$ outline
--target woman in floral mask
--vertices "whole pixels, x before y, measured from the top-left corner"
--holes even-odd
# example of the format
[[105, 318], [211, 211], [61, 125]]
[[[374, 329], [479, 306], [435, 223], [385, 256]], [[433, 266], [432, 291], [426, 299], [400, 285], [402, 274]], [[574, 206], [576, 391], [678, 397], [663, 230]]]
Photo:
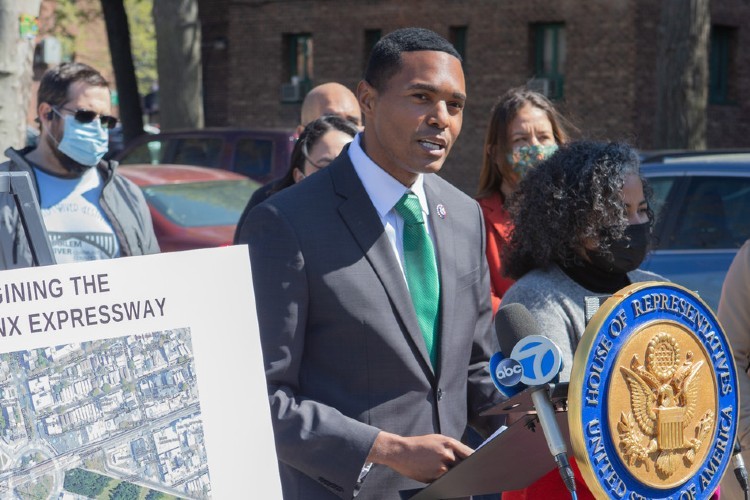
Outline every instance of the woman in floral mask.
[[505, 205], [527, 171], [554, 153], [559, 145], [568, 141], [568, 134], [565, 129], [566, 122], [546, 97], [541, 94], [522, 87], [516, 87], [507, 92], [494, 104], [485, 142], [483, 163], [477, 197], [484, 214], [487, 234], [487, 246], [486, 253], [490, 270], [493, 313], [498, 311], [503, 294], [514, 281], [503, 276], [501, 252], [511, 230], [510, 219]]

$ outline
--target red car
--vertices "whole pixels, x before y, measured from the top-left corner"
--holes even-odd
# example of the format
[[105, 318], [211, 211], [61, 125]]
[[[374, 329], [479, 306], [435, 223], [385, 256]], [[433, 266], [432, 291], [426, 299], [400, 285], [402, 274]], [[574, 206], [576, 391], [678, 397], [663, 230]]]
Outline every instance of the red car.
[[221, 169], [166, 164], [156, 165], [143, 164], [120, 166], [117, 171], [141, 188], [149, 206], [157, 239], [163, 252], [231, 245], [237, 222], [250, 197], [260, 184], [244, 176]]

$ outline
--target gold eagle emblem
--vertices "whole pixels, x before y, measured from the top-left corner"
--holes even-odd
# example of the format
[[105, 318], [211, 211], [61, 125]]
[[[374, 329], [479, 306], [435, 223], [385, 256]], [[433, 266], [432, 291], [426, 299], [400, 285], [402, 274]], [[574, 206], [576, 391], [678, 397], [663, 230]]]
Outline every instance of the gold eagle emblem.
[[645, 465], [646, 471], [650, 470], [649, 464], [654, 462], [657, 475], [664, 479], [673, 475], [681, 458], [686, 466], [691, 466], [711, 429], [715, 413], [708, 409], [694, 427], [692, 437], [686, 437], [694, 420], [699, 394], [695, 379], [705, 362], [701, 361], [694, 362], [692, 351], [686, 352], [684, 362], [680, 362], [680, 349], [675, 339], [667, 333], [662, 332], [655, 335], [648, 344], [646, 351], [645, 366], [640, 361], [636, 353], [631, 357], [630, 368], [619, 366], [630, 393], [630, 412], [621, 412], [617, 428], [620, 440], [619, 446], [623, 457], [631, 467]]

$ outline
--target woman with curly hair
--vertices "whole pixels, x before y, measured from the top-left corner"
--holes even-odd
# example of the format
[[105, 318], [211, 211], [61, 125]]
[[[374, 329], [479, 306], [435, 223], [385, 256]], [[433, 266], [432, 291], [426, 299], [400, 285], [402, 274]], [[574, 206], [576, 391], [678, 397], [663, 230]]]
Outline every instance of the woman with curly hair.
[[[648, 202], [649, 191], [639, 172], [639, 160], [635, 151], [626, 144], [582, 141], [566, 144], [541, 165], [528, 173], [511, 201], [513, 229], [503, 255], [505, 272], [516, 281], [504, 295], [503, 304], [522, 303], [538, 321], [540, 330], [561, 348], [563, 359], [563, 370], [560, 375], [560, 382], [569, 382], [574, 353], [585, 328], [584, 296], [611, 294], [634, 282], [658, 280], [666, 281], [658, 275], [637, 269], [646, 255], [649, 245], [654, 217]], [[526, 489], [503, 493], [503, 500], [542, 498], [551, 499], [571, 498], [557, 471], [554, 470]], [[578, 499], [594, 499], [585, 485], [574, 462]]]
[[508, 198], [517, 188], [518, 184], [528, 170], [551, 155], [559, 145], [567, 142], [568, 138], [564, 119], [544, 95], [521, 86], [510, 90], [500, 97], [493, 107], [485, 141], [483, 162], [477, 196], [484, 215], [487, 234], [487, 244], [486, 253], [490, 271], [493, 312], [497, 311], [504, 293], [512, 283], [511, 279], [503, 276], [501, 253], [511, 227], [506, 205]]

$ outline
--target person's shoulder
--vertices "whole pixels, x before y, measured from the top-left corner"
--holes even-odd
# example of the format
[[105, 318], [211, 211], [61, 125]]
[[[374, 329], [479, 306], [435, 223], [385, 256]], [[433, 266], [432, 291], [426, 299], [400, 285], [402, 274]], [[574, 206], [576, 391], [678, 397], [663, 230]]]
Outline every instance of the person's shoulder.
[[750, 261], [750, 239], [747, 239], [742, 245], [738, 251], [737, 255], [736, 255], [734, 260], [741, 261]]
[[636, 270], [629, 272], [628, 276], [631, 282], [632, 283], [652, 281], [670, 282], [670, 280], [658, 274], [648, 271], [640, 269], [636, 269]]
[[556, 292], [559, 284], [562, 280], [560, 275], [565, 276], [556, 266], [551, 266], [546, 268], [537, 268], [530, 271], [525, 274], [512, 284], [503, 296], [503, 303], [510, 302], [524, 302], [531, 298], [548, 297]]
[[477, 198], [477, 201], [481, 207], [485, 212], [496, 212], [504, 211], [504, 207], [502, 197], [499, 193], [493, 193], [493, 194], [479, 198]]
[[117, 162], [109, 163], [108, 161], [105, 166], [100, 167], [98, 171], [100, 172], [105, 183], [109, 180], [113, 183], [115, 183], [126, 186], [130, 189], [134, 188], [140, 190], [135, 182], [132, 181], [117, 171]]
[[253, 194], [251, 198], [252, 199], [264, 200], [270, 196], [273, 192], [277, 192], [277, 187], [280, 183], [282, 179], [276, 179], [263, 185], [256, 190]]
[[545, 283], [564, 280], [566, 277], [565, 273], [556, 264], [552, 264], [543, 268], [536, 268], [531, 270], [521, 277], [517, 282], [532, 283], [539, 283], [537, 282]]
[[283, 189], [272, 193], [264, 200], [257, 205], [253, 210], [262, 207], [270, 208], [274, 211], [282, 212], [290, 218], [303, 218], [314, 217], [321, 213], [329, 210], [338, 204], [333, 185], [332, 175], [337, 167], [337, 159], [321, 171], [307, 177], [301, 181]]
[[118, 164], [113, 161], [105, 161], [103, 165], [98, 170], [102, 176], [104, 185], [102, 194], [106, 194], [107, 198], [111, 200], [118, 198], [127, 199], [131, 204], [134, 199], [140, 205], [144, 207], [146, 206], [145, 198], [142, 191], [137, 184], [117, 171]]
[[448, 198], [455, 202], [460, 202], [465, 204], [468, 206], [477, 206], [477, 201], [472, 198], [448, 181], [436, 174], [424, 174], [424, 180], [425, 186], [429, 186], [435, 193], [437, 195], [444, 198]]
[[469, 196], [452, 184], [435, 174], [427, 174], [424, 178], [425, 193], [431, 210], [435, 209], [439, 211], [444, 210], [445, 217], [465, 222], [468, 226], [474, 227], [474, 222], [478, 228], [483, 217], [482, 211], [476, 200]]
[[508, 227], [510, 220], [510, 215], [504, 205], [503, 199], [499, 192], [477, 199], [487, 223], [495, 227], [502, 232], [504, 237], [507, 237]]
[[7, 172], [13, 169], [17, 169], [20, 167], [24, 170], [30, 170], [31, 168], [27, 161], [25, 159], [26, 154], [33, 150], [33, 147], [27, 147], [19, 150], [9, 147], [3, 152], [6, 160], [0, 162], [0, 171]]

